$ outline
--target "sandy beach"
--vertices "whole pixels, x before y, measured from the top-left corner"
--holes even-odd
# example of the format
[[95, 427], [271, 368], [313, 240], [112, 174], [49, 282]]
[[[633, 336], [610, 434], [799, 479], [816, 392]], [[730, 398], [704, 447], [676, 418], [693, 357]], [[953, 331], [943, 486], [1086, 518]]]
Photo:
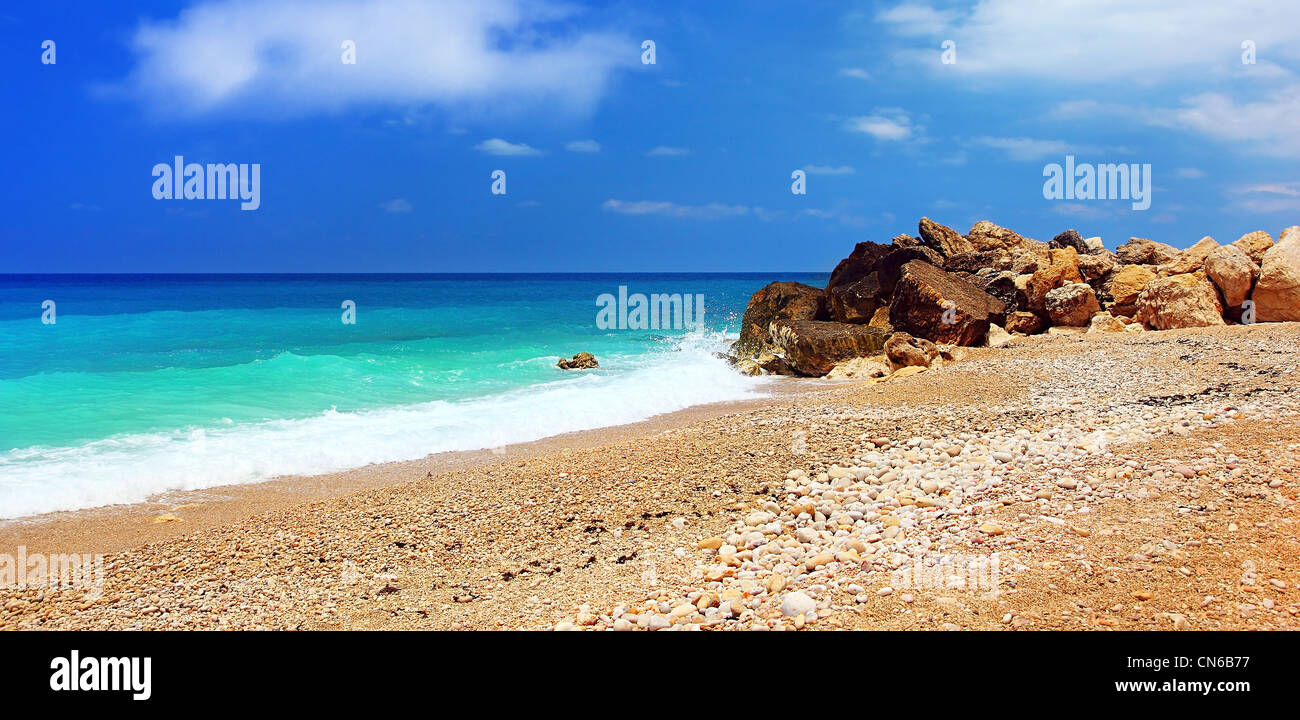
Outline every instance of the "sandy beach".
[[[1300, 397], [1296, 393], [1300, 324], [1264, 324], [1140, 334], [1056, 335], [1021, 339], [1004, 348], [967, 348], [957, 363], [886, 381], [783, 381], [771, 398], [701, 407], [639, 423], [487, 452], [453, 454], [323, 476], [196, 492], [148, 503], [11, 521], [0, 527], [0, 547], [26, 546], [30, 552], [103, 552], [108, 573], [101, 598], [76, 589], [0, 589], [0, 628], [329, 629], [633, 629], [1279, 629], [1300, 627], [1300, 549], [1294, 512], [1300, 463]], [[984, 572], [926, 573], [922, 568], [955, 564]]]

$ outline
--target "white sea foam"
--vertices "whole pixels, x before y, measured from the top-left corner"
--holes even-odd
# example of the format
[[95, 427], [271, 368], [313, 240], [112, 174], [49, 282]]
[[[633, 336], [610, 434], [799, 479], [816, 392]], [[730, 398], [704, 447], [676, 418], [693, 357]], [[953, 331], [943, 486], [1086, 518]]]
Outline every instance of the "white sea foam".
[[712, 354], [720, 345], [715, 338], [696, 336], [643, 355], [602, 359], [601, 371], [585, 371], [523, 390], [455, 402], [440, 401], [378, 410], [343, 413], [328, 411], [316, 417], [112, 437], [74, 447], [17, 449], [0, 454], [0, 519], [142, 501], [158, 493], [256, 482], [284, 475], [315, 475], [384, 462], [417, 459], [431, 453], [497, 447], [570, 432], [630, 423], [696, 405], [749, 398], [760, 393], [765, 380], [741, 376]]

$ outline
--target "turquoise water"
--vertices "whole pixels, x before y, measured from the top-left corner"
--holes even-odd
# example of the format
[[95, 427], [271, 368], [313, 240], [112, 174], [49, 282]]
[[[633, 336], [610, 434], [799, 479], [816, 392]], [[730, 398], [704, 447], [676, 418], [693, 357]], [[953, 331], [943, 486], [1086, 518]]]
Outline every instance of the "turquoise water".
[[[762, 392], [763, 380], [739, 376], [715, 355], [737, 331], [749, 294], [774, 278], [824, 284], [826, 275], [643, 274], [639, 275], [0, 276], [0, 518], [142, 500], [155, 493], [263, 480], [283, 474], [316, 474], [443, 451], [493, 447], [579, 430], [631, 422], [698, 404], [749, 397]], [[602, 330], [596, 326], [597, 296], [617, 293], [621, 284], [630, 292], [700, 294], [706, 299], [703, 326], [692, 330]], [[600, 370], [573, 373], [553, 367], [558, 356], [590, 351], [600, 359]], [[342, 323], [344, 300], [356, 303], [356, 324]], [[42, 302], [55, 301], [55, 323], [42, 324]]]

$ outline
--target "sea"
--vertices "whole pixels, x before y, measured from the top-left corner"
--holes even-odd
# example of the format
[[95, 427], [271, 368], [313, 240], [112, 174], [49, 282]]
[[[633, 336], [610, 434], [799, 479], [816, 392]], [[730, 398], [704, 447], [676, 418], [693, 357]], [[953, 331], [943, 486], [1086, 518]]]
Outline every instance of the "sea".
[[[263, 481], [277, 476], [322, 474], [378, 463], [422, 458], [431, 453], [501, 447], [576, 431], [630, 423], [697, 405], [757, 397], [770, 390], [770, 379], [741, 376], [718, 356], [736, 336], [749, 295], [772, 280], [794, 280], [823, 287], [825, 273], [756, 274], [0, 275], [0, 519], [147, 500], [155, 494]], [[703, 321], [691, 328], [623, 329], [596, 321], [601, 295], [619, 296], [621, 286], [627, 293], [704, 296]], [[581, 351], [596, 355], [599, 369], [562, 371], [555, 361]]]

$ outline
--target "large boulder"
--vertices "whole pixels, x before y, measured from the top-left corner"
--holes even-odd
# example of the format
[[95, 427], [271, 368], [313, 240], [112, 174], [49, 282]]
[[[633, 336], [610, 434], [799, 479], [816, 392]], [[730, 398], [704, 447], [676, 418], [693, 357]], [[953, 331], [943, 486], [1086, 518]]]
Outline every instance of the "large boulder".
[[826, 375], [839, 363], [849, 359], [880, 354], [891, 333], [884, 330], [864, 325], [812, 320], [777, 320], [770, 326], [771, 344], [774, 351], [795, 374], [817, 377]]
[[1012, 267], [1013, 257], [1007, 250], [997, 249], [986, 251], [965, 253], [948, 257], [945, 261], [943, 267], [947, 272], [958, 272], [977, 273], [982, 270], [1008, 270]]
[[1046, 313], [1045, 300], [1048, 292], [1067, 284], [1084, 282], [1078, 266], [1078, 252], [1072, 247], [1051, 250], [1048, 265], [1036, 271], [1028, 282], [1026, 293], [1029, 310], [1040, 313]]
[[1047, 292], [1045, 299], [1046, 310], [1054, 325], [1059, 326], [1082, 327], [1088, 325], [1092, 317], [1100, 311], [1100, 305], [1092, 287], [1084, 283], [1071, 283]]
[[1260, 276], [1251, 298], [1255, 304], [1255, 317], [1257, 321], [1300, 321], [1300, 226], [1292, 226], [1283, 231], [1277, 243], [1264, 253]]
[[950, 257], [970, 252], [974, 249], [969, 241], [951, 228], [935, 222], [926, 217], [921, 217], [918, 228], [920, 236], [927, 246], [935, 250], [945, 257]]
[[1231, 315], [1234, 308], [1239, 311], [1244, 301], [1249, 298], [1255, 282], [1259, 275], [1260, 269], [1243, 250], [1234, 245], [1226, 245], [1216, 249], [1207, 256], [1204, 262], [1204, 268], [1207, 275], [1220, 291], [1225, 305]]
[[1172, 259], [1166, 263], [1160, 264], [1158, 268], [1159, 274], [1163, 276], [1190, 273], [1202, 269], [1205, 258], [1212, 252], [1221, 246], [1212, 237], [1206, 236], [1191, 247], [1181, 251]]
[[737, 356], [751, 356], [757, 354], [769, 340], [769, 326], [775, 320], [816, 320], [826, 318], [826, 298], [823, 290], [797, 282], [773, 282], [763, 287], [751, 296], [742, 320], [740, 338], [732, 347], [732, 355]]
[[1112, 306], [1112, 313], [1128, 317], [1132, 317], [1136, 310], [1137, 297], [1147, 285], [1158, 277], [1154, 271], [1143, 265], [1126, 265], [1117, 270], [1111, 277], [1107, 286], [1107, 291], [1111, 298]]
[[1178, 250], [1169, 245], [1142, 238], [1132, 237], [1129, 241], [1116, 249], [1116, 253], [1122, 263], [1127, 264], [1159, 265], [1170, 262], [1179, 254]]
[[921, 261], [911, 261], [903, 265], [893, 292], [890, 307], [890, 319], [896, 330], [926, 338], [934, 342], [970, 346], [982, 344], [990, 321], [1000, 322], [1005, 311], [1004, 304], [968, 282], [949, 274], [929, 263]]
[[1137, 310], [1135, 319], [1151, 329], [1160, 330], [1179, 328], [1212, 326], [1225, 324], [1222, 315], [1222, 307], [1217, 290], [1202, 271], [1180, 274], [1154, 280], [1139, 294], [1136, 302]]
[[943, 258], [931, 248], [923, 246], [884, 245], [868, 242], [858, 243], [851, 255], [839, 263], [832, 273], [826, 289], [828, 317], [838, 322], [869, 323], [881, 306], [887, 306], [902, 265], [915, 259], [942, 264]]
[[996, 271], [986, 269], [972, 277], [970, 281], [985, 292], [1005, 304], [1005, 311], [1010, 312], [1020, 309], [1026, 305], [1025, 294], [1017, 284], [1017, 276], [1014, 272], [1006, 271]]
[[1033, 239], [1025, 239], [1023, 243], [1011, 250], [1011, 264], [1009, 269], [1018, 274], [1031, 274], [1042, 268], [1046, 267], [1050, 264], [1051, 250], [1048, 244]]
[[1265, 252], [1274, 245], [1273, 238], [1265, 231], [1255, 231], [1242, 236], [1236, 241], [1232, 245], [1243, 251], [1256, 265], [1261, 265]]
[[1030, 241], [1011, 230], [997, 225], [989, 221], [978, 221], [972, 227], [966, 237], [972, 247], [973, 251], [980, 252], [1001, 249], [1011, 251], [1026, 245]]
[[1107, 312], [1102, 311], [1096, 314], [1091, 318], [1088, 328], [1088, 333], [1118, 332], [1122, 332], [1126, 330], [1126, 325], [1123, 321]]

